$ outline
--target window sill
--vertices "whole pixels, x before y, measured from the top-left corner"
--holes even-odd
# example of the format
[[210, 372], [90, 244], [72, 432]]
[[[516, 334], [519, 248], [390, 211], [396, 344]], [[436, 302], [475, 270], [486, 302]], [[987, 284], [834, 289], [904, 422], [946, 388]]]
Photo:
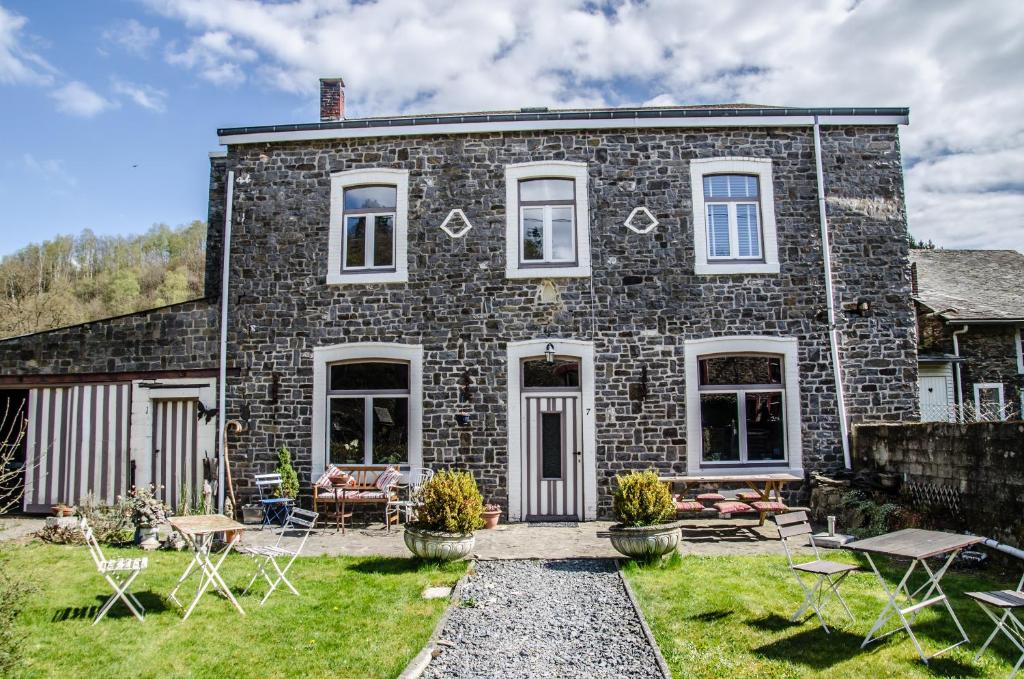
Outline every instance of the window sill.
[[791, 467], [786, 464], [757, 466], [732, 463], [711, 463], [701, 462], [698, 470], [689, 470], [687, 475], [712, 475], [759, 476], [771, 474], [788, 474], [803, 478], [804, 474], [804, 469]]
[[403, 283], [408, 282], [408, 273], [404, 271], [387, 271], [376, 273], [340, 274], [332, 273], [328, 274], [326, 281], [328, 285], [344, 285], [363, 284], [386, 283]]
[[780, 271], [780, 266], [778, 262], [756, 262], [702, 263], [697, 262], [694, 266], [694, 273], [699, 275], [738, 274], [778, 274]]
[[544, 267], [542, 266], [506, 269], [506, 278], [511, 279], [542, 279], [565, 278], [589, 278], [591, 275], [591, 267], [587, 265]]

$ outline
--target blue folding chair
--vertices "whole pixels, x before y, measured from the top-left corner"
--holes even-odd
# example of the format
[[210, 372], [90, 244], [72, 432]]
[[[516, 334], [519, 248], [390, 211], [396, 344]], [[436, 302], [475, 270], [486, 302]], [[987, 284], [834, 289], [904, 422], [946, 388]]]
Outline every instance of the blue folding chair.
[[294, 504], [294, 498], [279, 497], [282, 485], [282, 479], [280, 473], [255, 475], [254, 479], [259, 495], [259, 502], [262, 508], [263, 515], [261, 528], [271, 524], [276, 523], [283, 526], [287, 522]]

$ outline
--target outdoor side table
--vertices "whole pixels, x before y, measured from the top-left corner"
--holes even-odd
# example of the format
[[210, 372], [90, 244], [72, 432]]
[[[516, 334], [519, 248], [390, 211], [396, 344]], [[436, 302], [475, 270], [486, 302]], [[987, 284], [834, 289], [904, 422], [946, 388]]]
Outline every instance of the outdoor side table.
[[[970, 641], [940, 585], [940, 581], [958, 553], [964, 548], [982, 541], [982, 538], [920, 529], [905, 529], [888, 534], [849, 543], [846, 548], [864, 554], [887, 595], [888, 602], [862, 643], [860, 648], [900, 630], [898, 628], [882, 634], [877, 634], [893, 616], [898, 616], [902, 627], [908, 634], [923, 662], [927, 664], [928, 660]], [[961, 634], [961, 640], [952, 645], [926, 656], [912, 629], [919, 610], [942, 603]], [[891, 590], [872, 559], [872, 554], [909, 559], [911, 564], [895, 589]], [[924, 583], [911, 593], [908, 584], [911, 576], [919, 565], [927, 575]], [[948, 555], [940, 568], [933, 570], [927, 563], [928, 558]], [[907, 605], [902, 607], [898, 601], [902, 596], [906, 598]]]
[[[182, 621], [187, 620], [203, 595], [211, 584], [232, 603], [241, 615], [246, 614], [220, 575], [219, 570], [226, 557], [238, 540], [237, 531], [247, 530], [247, 526], [220, 514], [174, 517], [169, 519], [170, 525], [184, 536], [193, 554], [193, 558], [169, 595], [170, 599], [183, 608], [183, 604], [176, 598], [176, 593], [197, 567], [200, 574], [200, 584], [193, 599], [184, 614]], [[210, 554], [214, 535], [221, 532], [236, 532], [235, 536], [229, 541], [217, 560]]]

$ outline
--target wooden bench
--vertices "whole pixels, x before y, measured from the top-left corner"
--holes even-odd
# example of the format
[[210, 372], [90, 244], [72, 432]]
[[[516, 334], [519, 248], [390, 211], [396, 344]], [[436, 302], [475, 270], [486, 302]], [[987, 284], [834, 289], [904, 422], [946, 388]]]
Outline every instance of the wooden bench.
[[[312, 488], [313, 502], [313, 511], [325, 516], [333, 515], [337, 529], [345, 534], [345, 520], [353, 515], [351, 507], [355, 505], [376, 504], [384, 504], [385, 524], [389, 532], [393, 514], [397, 519], [397, 512], [393, 513], [389, 511], [389, 504], [398, 499], [394, 489], [400, 477], [383, 489], [378, 487], [377, 480], [381, 473], [390, 468], [399, 469], [391, 465], [331, 465], [349, 478], [343, 483], [335, 483], [331, 489], [327, 490], [315, 484]], [[321, 505], [333, 506], [333, 511], [322, 511], [317, 508]]]
[[[754, 488], [757, 498], [748, 498], [752, 500], [748, 506], [745, 502], [746, 498], [740, 498], [739, 505], [750, 508], [749, 513], [757, 513], [759, 517], [759, 526], [763, 526], [766, 518], [769, 514], [782, 513], [788, 510], [781, 497], [781, 490], [787, 483], [802, 482], [803, 478], [792, 474], [782, 473], [765, 474], [705, 475], [659, 477], [660, 481], [667, 484], [671, 493], [675, 484], [681, 484], [687, 490], [695, 486], [713, 486], [728, 485]], [[720, 514], [745, 513], [746, 509], [740, 511], [726, 512], [720, 511]]]

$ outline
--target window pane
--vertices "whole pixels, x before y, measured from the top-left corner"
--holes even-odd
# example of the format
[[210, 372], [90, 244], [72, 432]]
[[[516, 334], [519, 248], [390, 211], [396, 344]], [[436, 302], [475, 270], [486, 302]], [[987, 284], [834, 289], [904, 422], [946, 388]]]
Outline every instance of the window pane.
[[346, 220], [346, 243], [345, 264], [346, 268], [359, 267], [365, 266], [365, 227], [366, 217], [348, 217]]
[[758, 212], [756, 204], [741, 203], [736, 205], [739, 257], [761, 257], [758, 219]]
[[524, 261], [532, 261], [543, 260], [543, 208], [523, 209], [523, 245], [522, 256]]
[[784, 458], [784, 423], [781, 392], [772, 392], [768, 393], [746, 393], [745, 398], [746, 403], [747, 457], [748, 461], [780, 460]]
[[379, 215], [374, 218], [375, 222], [374, 227], [374, 266], [392, 266], [394, 263], [394, 241], [393, 237], [394, 229], [394, 215]]
[[562, 478], [562, 447], [563, 443], [562, 430], [562, 413], [541, 413], [542, 474], [544, 478]]
[[782, 361], [780, 356], [717, 356], [700, 359], [700, 385], [761, 385], [782, 383]]
[[364, 464], [364, 398], [331, 398], [330, 403], [330, 443], [329, 462], [337, 464]]
[[405, 363], [367, 362], [351, 363], [335, 364], [330, 366], [330, 387], [331, 391], [346, 390], [362, 391], [373, 390], [409, 390], [409, 365]]
[[707, 204], [708, 257], [730, 257], [728, 210], [728, 204]]
[[579, 362], [575, 360], [556, 358], [553, 363], [547, 363], [546, 359], [536, 359], [524, 361], [523, 366], [523, 384], [525, 388], [579, 387]]
[[992, 421], [1004, 419], [1003, 416], [999, 392], [998, 388], [985, 387], [978, 389], [978, 419]]
[[702, 393], [701, 398], [701, 422], [703, 461], [713, 461], [739, 460], [739, 445], [738, 398], [736, 393]]
[[556, 261], [570, 261], [575, 259], [573, 224], [573, 207], [551, 207], [552, 221], [552, 258]]
[[344, 210], [361, 209], [378, 209], [384, 211], [392, 211], [396, 210], [397, 190], [395, 186], [369, 186], [346, 189], [344, 193]]
[[757, 177], [752, 175], [710, 175], [704, 177], [704, 190], [705, 198], [756, 198], [758, 194], [758, 184]]
[[408, 462], [408, 398], [377, 397], [372, 399], [373, 417], [372, 460], [373, 464], [392, 464]]
[[574, 200], [574, 181], [569, 179], [536, 179], [520, 181], [520, 201], [539, 201]]

